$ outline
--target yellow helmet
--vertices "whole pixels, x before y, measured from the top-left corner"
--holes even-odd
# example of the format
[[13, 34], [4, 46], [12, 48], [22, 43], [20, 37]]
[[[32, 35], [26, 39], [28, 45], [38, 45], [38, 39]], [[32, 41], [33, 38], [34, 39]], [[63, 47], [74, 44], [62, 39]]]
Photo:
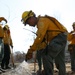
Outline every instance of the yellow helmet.
[[7, 24], [7, 21], [4, 17], [0, 17], [0, 23], [3, 19]]
[[4, 26], [8, 31], [9, 27], [8, 25], [7, 25]]
[[75, 27], [75, 23], [74, 21], [72, 26]]
[[25, 11], [22, 15], [22, 20], [20, 21], [24, 21], [22, 22], [26, 24], [27, 19], [33, 16], [35, 16], [34, 11], [33, 13], [31, 9], [30, 11]]

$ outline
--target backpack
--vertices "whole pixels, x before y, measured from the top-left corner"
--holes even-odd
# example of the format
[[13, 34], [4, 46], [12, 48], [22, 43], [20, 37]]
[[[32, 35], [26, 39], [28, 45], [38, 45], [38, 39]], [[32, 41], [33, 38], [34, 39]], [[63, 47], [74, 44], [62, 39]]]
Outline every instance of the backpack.
[[[59, 29], [61, 30], [58, 30], [59, 31], [61, 32], [66, 31], [67, 33], [67, 29], [55, 18], [47, 15], [44, 16], [46, 17], [52, 21], [58, 28]], [[56, 30], [52, 30], [54, 31], [58, 31]]]
[[45, 55], [49, 54], [52, 58], [55, 58], [65, 47], [67, 40], [67, 34], [63, 32], [67, 32], [66, 28], [56, 19], [52, 17], [45, 15], [45, 17], [49, 18], [58, 28], [58, 30], [48, 30], [48, 32], [54, 31], [58, 32], [62, 32], [61, 33], [57, 35], [57, 36], [52, 39], [52, 41], [47, 44], [46, 42], [47, 45], [45, 49], [44, 49], [42, 54]]

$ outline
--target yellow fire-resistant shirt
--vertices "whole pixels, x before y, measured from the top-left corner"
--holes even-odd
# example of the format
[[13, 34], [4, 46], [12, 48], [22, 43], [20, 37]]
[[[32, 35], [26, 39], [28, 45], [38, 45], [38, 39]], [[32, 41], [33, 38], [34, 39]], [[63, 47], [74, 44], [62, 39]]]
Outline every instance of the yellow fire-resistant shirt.
[[3, 37], [4, 44], [8, 44], [12, 46], [13, 46], [12, 39], [11, 40], [11, 35], [8, 34], [6, 29], [5, 31], [4, 29], [4, 39]]
[[75, 31], [70, 31], [72, 32], [68, 34], [68, 40], [70, 43], [71, 44], [75, 44]]
[[32, 49], [35, 51], [35, 50], [40, 49], [38, 50], [43, 49], [46, 47], [46, 46], [48, 42], [49, 42], [56, 36], [60, 33], [62, 32], [66, 32], [67, 31], [65, 27], [61, 26], [60, 30], [50, 19], [49, 19], [45, 17], [40, 17], [37, 24], [37, 28], [38, 28], [37, 32], [37, 36], [31, 48]]
[[2, 26], [0, 24], [0, 38], [3, 38], [4, 36], [4, 34]]

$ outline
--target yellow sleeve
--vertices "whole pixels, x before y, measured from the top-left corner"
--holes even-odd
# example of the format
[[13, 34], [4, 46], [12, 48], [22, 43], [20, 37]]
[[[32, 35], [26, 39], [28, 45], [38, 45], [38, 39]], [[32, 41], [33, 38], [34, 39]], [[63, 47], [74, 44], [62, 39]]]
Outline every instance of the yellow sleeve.
[[38, 25], [37, 36], [31, 48], [31, 49], [36, 50], [39, 45], [40, 44], [41, 44], [46, 34], [46, 32], [48, 29], [48, 25], [49, 25], [47, 20], [42, 20], [38, 22]]
[[12, 39], [10, 39], [10, 45], [13, 46]]
[[13, 46], [13, 44], [12, 40], [11, 35], [9, 35], [10, 39], [10, 45]]
[[67, 41], [71, 41], [73, 37], [72, 34], [68, 33], [67, 39], [69, 40]]
[[47, 44], [45, 42], [41, 42], [43, 43], [39, 44], [37, 50], [45, 49], [45, 48]]
[[0, 37], [2, 37], [3, 39], [4, 35], [3, 28], [0, 26]]

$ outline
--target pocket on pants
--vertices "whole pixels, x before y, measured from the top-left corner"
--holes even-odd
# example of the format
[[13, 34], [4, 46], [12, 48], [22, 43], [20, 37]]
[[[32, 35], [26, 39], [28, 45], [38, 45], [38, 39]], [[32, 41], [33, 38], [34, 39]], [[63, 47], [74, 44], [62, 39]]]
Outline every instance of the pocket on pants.
[[65, 49], [66, 44], [67, 40], [65, 34], [63, 37], [63, 34], [60, 34], [54, 38], [49, 44], [47, 47], [48, 52], [47, 53], [53, 58], [54, 58], [64, 49]]

